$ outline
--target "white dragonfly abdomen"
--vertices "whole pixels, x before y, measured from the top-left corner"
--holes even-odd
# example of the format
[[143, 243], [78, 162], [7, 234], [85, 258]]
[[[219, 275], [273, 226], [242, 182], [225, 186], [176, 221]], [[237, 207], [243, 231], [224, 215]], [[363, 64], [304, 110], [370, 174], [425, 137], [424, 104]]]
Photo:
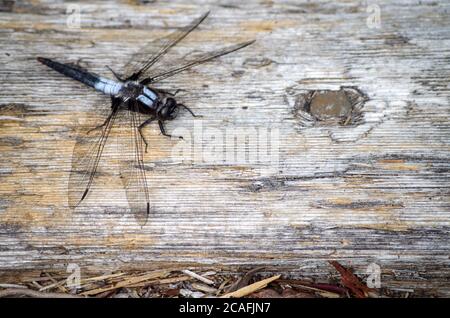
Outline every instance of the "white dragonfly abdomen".
[[123, 84], [106, 78], [100, 77], [99, 78], [98, 82], [96, 82], [94, 88], [99, 91], [102, 92], [107, 95], [111, 95], [115, 96], [119, 94], [120, 90], [123, 88]]

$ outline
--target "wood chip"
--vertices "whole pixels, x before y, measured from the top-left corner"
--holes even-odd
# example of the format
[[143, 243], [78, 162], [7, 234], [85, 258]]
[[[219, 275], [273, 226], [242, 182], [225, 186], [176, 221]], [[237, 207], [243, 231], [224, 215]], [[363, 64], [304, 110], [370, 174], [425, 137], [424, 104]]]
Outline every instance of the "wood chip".
[[35, 298], [82, 298], [81, 296], [69, 294], [67, 293], [49, 293], [41, 292], [33, 290], [20, 288], [8, 288], [10, 289], [1, 290], [0, 293], [0, 298], [7, 297], [14, 297], [25, 296]]
[[34, 281], [32, 281], [32, 285], [33, 285], [39, 289], [43, 287], [43, 286], [38, 283]]
[[[39, 289], [39, 291], [42, 291], [40, 292], [47, 290], [57, 287], [59, 288], [61, 286], [65, 283], [66, 283], [66, 280], [62, 280], [60, 281], [56, 281], [55, 283], [44, 286]], [[63, 290], [63, 292], [67, 292], [67, 290]]]
[[[64, 279], [58, 282], [57, 280], [52, 277], [53, 276], [48, 273], [45, 273], [45, 274], [53, 283], [51, 288], [53, 287], [57, 287], [62, 293], [66, 293], [69, 291], [63, 286], [66, 281], [66, 279]], [[39, 291], [42, 291], [42, 287], [41, 290]], [[43, 287], [44, 288], [48, 286]]]
[[201, 281], [209, 285], [214, 285], [214, 281], [211, 280], [197, 274], [189, 270], [182, 270], [183, 273]]
[[18, 288], [27, 289], [27, 287], [22, 285], [14, 284], [4, 283], [0, 283], [0, 288]]
[[85, 283], [95, 281], [105, 280], [113, 278], [117, 278], [125, 275], [125, 273], [121, 272], [120, 273], [110, 274], [98, 276], [82, 279], [81, 280], [82, 283]]
[[167, 276], [170, 272], [165, 270], [157, 270], [159, 271], [154, 271], [143, 275], [127, 278], [123, 280], [113, 284], [103, 287], [86, 291], [79, 294], [81, 295], [93, 295], [101, 293], [107, 291], [111, 290], [125, 287], [145, 281], [161, 277]]
[[252, 284], [239, 289], [233, 292], [231, 292], [221, 296], [220, 298], [237, 298], [246, 296], [252, 293], [265, 287], [270, 283], [280, 278], [282, 276], [280, 275], [275, 275], [275, 276], [256, 282]]
[[202, 298], [205, 294], [201, 292], [195, 291], [191, 291], [187, 289], [180, 289], [179, 292], [183, 297], [196, 298]]
[[204, 276], [211, 276], [216, 275], [216, 272], [214, 271], [208, 271], [204, 273], [200, 276], [206, 277]]
[[238, 280], [227, 289], [227, 292], [232, 292], [237, 290], [243, 287], [248, 285], [252, 277], [258, 272], [264, 269], [266, 267], [259, 267], [252, 269], [247, 272]]
[[227, 285], [230, 281], [230, 279], [229, 278], [225, 278], [223, 282], [220, 285], [216, 294], [217, 297]]
[[315, 292], [317, 294], [325, 298], [339, 298], [342, 296], [339, 294], [335, 293], [316, 288], [309, 286], [298, 284], [291, 284], [291, 286], [297, 288]]
[[180, 282], [185, 281], [192, 280], [192, 277], [188, 276], [177, 276], [179, 277], [174, 277], [156, 280], [153, 280], [140, 283], [127, 286], [130, 287], [142, 287], [150, 285], [154, 285], [171, 284]]
[[215, 294], [219, 291], [217, 289], [204, 284], [198, 283], [192, 283], [191, 287], [195, 289], [210, 294]]

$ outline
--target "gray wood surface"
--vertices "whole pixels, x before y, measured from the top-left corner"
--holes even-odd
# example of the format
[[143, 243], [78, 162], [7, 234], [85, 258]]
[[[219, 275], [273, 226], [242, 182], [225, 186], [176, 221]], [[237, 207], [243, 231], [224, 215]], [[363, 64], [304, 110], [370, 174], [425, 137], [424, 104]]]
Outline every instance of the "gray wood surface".
[[[370, 262], [382, 267], [382, 286], [420, 290], [430, 295], [449, 295], [449, 152], [450, 4], [446, 1], [376, 1], [375, 6], [362, 1], [169, 1], [91, 1], [80, 4], [80, 28], [74, 28], [72, 12], [63, 1], [3, 1], [0, 10], [0, 270], [61, 269], [69, 263], [78, 263], [82, 271], [173, 266], [264, 266], [294, 276], [306, 276], [324, 279], [334, 272], [325, 260], [337, 259], [363, 276]], [[36, 55], [81, 65], [110, 78], [106, 65], [118, 70], [141, 45], [186, 24], [209, 9], [211, 14], [201, 27], [178, 46], [178, 52], [210, 49], [255, 38], [254, 45], [164, 82], [164, 89], [186, 89], [178, 98], [204, 117], [194, 120], [185, 112], [168, 125], [168, 130], [185, 136], [185, 142], [162, 137], [155, 125], [144, 130], [151, 145], [145, 159], [153, 211], [146, 225], [141, 228], [131, 214], [118, 176], [102, 165], [95, 187], [85, 203], [73, 212], [67, 206], [67, 186], [77, 126], [88, 121], [99, 122], [91, 106], [105, 97], [37, 63]], [[340, 86], [357, 88], [368, 99], [360, 111], [360, 119], [345, 125], [336, 121], [314, 121], [299, 108], [305, 93], [315, 90], [339, 90]], [[202, 158], [213, 145], [231, 154], [233, 133], [246, 131], [263, 139], [265, 131], [273, 137], [272, 157], [255, 161], [251, 154], [260, 153], [251, 144], [248, 160]], [[110, 157], [120, 155], [119, 149], [109, 148]], [[381, 20], [372, 19], [379, 8]], [[215, 142], [209, 135], [219, 131]]]

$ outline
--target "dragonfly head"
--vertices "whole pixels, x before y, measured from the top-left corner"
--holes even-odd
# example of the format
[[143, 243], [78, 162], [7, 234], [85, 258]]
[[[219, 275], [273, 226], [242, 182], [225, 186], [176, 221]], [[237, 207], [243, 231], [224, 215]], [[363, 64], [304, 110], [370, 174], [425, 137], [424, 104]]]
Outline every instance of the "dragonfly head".
[[171, 120], [175, 118], [178, 114], [178, 108], [179, 110], [177, 103], [174, 98], [168, 98], [167, 97], [164, 103], [161, 107], [158, 113], [159, 113], [159, 119], [164, 120]]

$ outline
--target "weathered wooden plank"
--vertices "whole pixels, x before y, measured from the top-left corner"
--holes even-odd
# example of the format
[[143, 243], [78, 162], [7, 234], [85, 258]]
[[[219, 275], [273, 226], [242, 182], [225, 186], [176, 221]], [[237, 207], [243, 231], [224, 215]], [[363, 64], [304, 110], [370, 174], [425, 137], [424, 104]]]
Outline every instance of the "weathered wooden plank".
[[[384, 285], [433, 290], [448, 295], [449, 261], [449, 106], [450, 48], [448, 4], [430, 1], [379, 2], [377, 8], [359, 2], [307, 1], [232, 1], [225, 5], [210, 1], [181, 1], [142, 3], [135, 1], [94, 1], [81, 5], [80, 28], [68, 28], [67, 4], [61, 1], [16, 2], [13, 6], [3, 5], [0, 14], [0, 108], [0, 270], [63, 268], [69, 263], [78, 263], [83, 270], [212, 264], [216, 266], [265, 265], [290, 269], [292, 274], [326, 278], [331, 268], [323, 261], [336, 258], [354, 265], [358, 273], [364, 273], [367, 265], [374, 262], [381, 266]], [[77, 125], [97, 114], [89, 106], [103, 97], [35, 62], [38, 55], [78, 63], [104, 76], [110, 75], [104, 65], [119, 69], [144, 40], [157, 38], [195, 18], [208, 9], [212, 12], [205, 24], [178, 47], [182, 54], [194, 49], [206, 50], [256, 37], [257, 41], [253, 46], [165, 82], [164, 89], [184, 88], [179, 98], [204, 118], [193, 120], [184, 112], [167, 129], [185, 137], [185, 142], [161, 137], [154, 126], [145, 131], [151, 147], [145, 158], [153, 212], [147, 225], [141, 228], [127, 210], [125, 195], [118, 178], [104, 169], [85, 205], [72, 212], [67, 205], [67, 184]], [[341, 86], [358, 88], [368, 99], [361, 109], [361, 120], [345, 125], [335, 122], [314, 121], [298, 108], [304, 95], [313, 90], [338, 90]], [[259, 160], [239, 160], [226, 156], [234, 153], [231, 137], [246, 130], [262, 139], [267, 132], [274, 142], [273, 158], [265, 158], [254, 144], [246, 156], [259, 155]], [[381, 16], [379, 29], [368, 19], [379, 7]], [[220, 148], [216, 160], [207, 155]], [[117, 155], [116, 149], [108, 149], [110, 155]]]

